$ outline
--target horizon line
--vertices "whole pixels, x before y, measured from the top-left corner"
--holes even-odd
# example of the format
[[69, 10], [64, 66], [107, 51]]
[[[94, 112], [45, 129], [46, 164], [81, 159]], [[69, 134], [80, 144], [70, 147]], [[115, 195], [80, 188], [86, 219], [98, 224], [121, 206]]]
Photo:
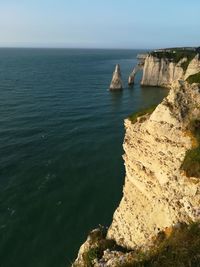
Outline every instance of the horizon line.
[[106, 47], [74, 47], [59, 47], [43, 46], [0, 46], [0, 49], [83, 49], [87, 50], [91, 49], [98, 50], [130, 50], [147, 50], [156, 49], [154, 48], [126, 48]]
[[8, 46], [1, 46], [0, 44], [0, 49], [72, 49], [76, 50], [80, 49], [85, 50], [147, 50], [164, 49], [182, 48], [196, 48], [199, 46], [178, 46], [164, 47], [144, 48], [140, 48], [122, 47], [85, 47], [74, 47], [50, 46], [39, 46], [35, 45], [31, 46]]

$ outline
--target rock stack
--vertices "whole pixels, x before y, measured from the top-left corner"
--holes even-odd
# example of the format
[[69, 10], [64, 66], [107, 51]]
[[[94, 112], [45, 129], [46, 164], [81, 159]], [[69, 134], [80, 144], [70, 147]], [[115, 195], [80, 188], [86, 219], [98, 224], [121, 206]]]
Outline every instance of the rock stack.
[[134, 85], [135, 73], [136, 75], [135, 70], [135, 68], [134, 68], [130, 75], [128, 79], [128, 85], [130, 86]]
[[110, 90], [122, 90], [123, 88], [123, 83], [121, 77], [121, 73], [120, 66], [118, 63], [115, 68], [115, 70], [113, 74], [112, 80], [110, 86]]
[[140, 63], [136, 65], [130, 75], [128, 79], [128, 85], [130, 86], [134, 85], [135, 79], [135, 77], [138, 71], [142, 69], [143, 65], [141, 65]]

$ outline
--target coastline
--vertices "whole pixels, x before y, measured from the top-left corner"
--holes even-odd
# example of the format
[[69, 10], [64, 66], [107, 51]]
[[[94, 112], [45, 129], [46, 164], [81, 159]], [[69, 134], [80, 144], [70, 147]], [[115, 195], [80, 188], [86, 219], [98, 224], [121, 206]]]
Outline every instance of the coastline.
[[[125, 185], [123, 191], [123, 197], [113, 217], [113, 221], [106, 235], [101, 235], [101, 229], [92, 231], [89, 235], [87, 240], [81, 247], [77, 258], [75, 262], [72, 266], [109, 266], [127, 266], [125, 264], [137, 264], [138, 258], [137, 254], [132, 255], [133, 251], [141, 249], [147, 255], [147, 251], [151, 248], [156, 247], [155, 242], [161, 233], [164, 239], [169, 239], [173, 233], [176, 233], [176, 227], [182, 228], [181, 224], [187, 224], [198, 222], [200, 218], [200, 209], [197, 204], [200, 203], [200, 196], [197, 189], [199, 181], [197, 176], [193, 185], [190, 180], [194, 181], [194, 177], [186, 177], [184, 173], [181, 169], [182, 163], [187, 154], [186, 152], [192, 149], [192, 143], [191, 136], [185, 136], [185, 132], [191, 120], [197, 119], [200, 114], [200, 105], [199, 84], [192, 85], [182, 81], [178, 82], [178, 77], [183, 77], [183, 73], [187, 79], [187, 73], [196, 72], [200, 72], [200, 64], [195, 62], [197, 56], [188, 63], [188, 68], [184, 73], [182, 69], [173, 79], [168, 76], [169, 81], [166, 87], [171, 88], [167, 97], [152, 111], [138, 117], [132, 123], [130, 119], [125, 121], [126, 133], [123, 146], [125, 153], [124, 158], [126, 170]], [[142, 84], [145, 81], [148, 70], [143, 73]], [[146, 68], [147, 62], [150, 58], [146, 57], [144, 68]], [[155, 80], [158, 73], [149, 79]], [[155, 60], [163, 65], [162, 61]], [[89, 255], [93, 250], [93, 256]], [[178, 68], [181, 69], [180, 64], [179, 62]], [[166, 80], [166, 78], [162, 77], [160, 79]], [[120, 262], [123, 257], [123, 264]], [[158, 86], [163, 84], [158, 82]], [[196, 69], [192, 68], [195, 64]], [[152, 82], [154, 86], [156, 82]]]

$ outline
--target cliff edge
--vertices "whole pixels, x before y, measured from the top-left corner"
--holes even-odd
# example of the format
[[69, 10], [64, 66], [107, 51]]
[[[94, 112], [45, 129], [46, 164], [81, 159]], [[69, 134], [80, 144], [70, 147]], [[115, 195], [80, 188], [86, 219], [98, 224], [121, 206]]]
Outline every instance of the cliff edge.
[[[126, 132], [123, 146], [125, 153], [123, 157], [125, 162], [126, 174], [122, 200], [114, 214], [112, 223], [109, 229], [96, 229], [90, 233], [86, 242], [81, 246], [78, 257], [73, 266], [81, 266], [85, 267], [90, 266], [100, 267], [123, 266], [120, 262], [121, 259], [126, 262], [130, 262], [130, 259], [137, 259], [141, 253], [147, 253], [155, 244], [161, 233], [168, 235], [183, 224], [189, 225], [193, 222], [198, 222], [200, 218], [200, 168], [199, 170], [200, 162], [197, 158], [197, 173], [193, 172], [192, 176], [185, 171], [183, 164], [187, 156], [188, 151], [192, 151], [199, 148], [200, 141], [194, 133], [200, 132], [200, 88], [199, 84], [190, 84], [186, 82], [174, 82], [168, 96], [153, 111], [148, 110], [146, 114], [138, 117], [134, 115], [125, 120], [125, 126]], [[129, 266], [138, 266], [136, 265], [126, 265]]]
[[191, 75], [195, 74], [200, 72], [200, 63], [199, 50], [194, 48], [193, 50], [191, 49], [187, 50], [187, 49], [176, 48], [174, 49], [169, 49], [153, 51], [148, 54], [145, 59], [143, 70], [143, 75], [141, 85], [146, 86], [154, 86], [169, 87], [176, 81], [181, 80], [179, 79], [186, 80]]
[[[125, 153], [123, 157], [125, 165], [126, 173], [122, 199], [114, 214], [112, 223], [108, 229], [101, 227], [92, 231], [85, 242], [81, 247], [77, 258], [72, 267], [113, 267], [154, 266], [199, 266], [200, 258], [199, 254], [200, 248], [200, 62], [199, 49], [192, 48], [166, 49], [151, 52], [144, 57], [142, 85], [170, 87], [169, 95], [156, 107], [134, 114], [125, 120], [125, 137], [123, 146]], [[132, 84], [136, 73], [134, 69], [131, 79]]]
[[192, 222], [198, 222], [200, 218], [200, 177], [198, 172], [189, 177], [183, 168], [183, 163], [187, 153], [197, 146], [198, 141], [191, 131], [191, 122], [197, 122], [197, 129], [199, 133], [200, 109], [200, 88], [199, 84], [190, 84], [186, 82], [174, 82], [168, 96], [158, 105], [151, 114], [149, 110], [145, 115], [137, 117], [133, 116], [125, 120], [125, 126], [126, 132], [123, 146], [125, 153], [123, 157], [125, 162], [126, 174], [122, 200], [114, 214], [112, 223], [108, 230], [97, 229], [91, 232], [87, 240], [80, 249], [78, 257], [73, 266], [93, 266], [97, 267], [108, 266], [124, 266], [119, 264], [121, 258], [126, 261], [131, 257], [135, 258], [139, 255], [133, 254], [137, 250], [147, 251], [153, 246], [154, 242], [160, 233], [169, 233], [183, 223], [188, 224]]
[[182, 168], [183, 161], [188, 150], [192, 149], [195, 142], [189, 129], [192, 121], [198, 121], [200, 118], [200, 90], [198, 85], [190, 85], [187, 83], [175, 83], [171, 89], [169, 95], [155, 109], [152, 114], [147, 114], [131, 121], [131, 118], [125, 121], [125, 125], [126, 133], [123, 147], [125, 152], [123, 157], [125, 162], [126, 174], [123, 198], [113, 217], [113, 221], [108, 231], [107, 238], [116, 240], [117, 244], [130, 248], [150, 245], [153, 237], [161, 231], [173, 226], [180, 222], [188, 222], [198, 220], [200, 215], [200, 193], [199, 188], [200, 182], [199, 177], [187, 177]]

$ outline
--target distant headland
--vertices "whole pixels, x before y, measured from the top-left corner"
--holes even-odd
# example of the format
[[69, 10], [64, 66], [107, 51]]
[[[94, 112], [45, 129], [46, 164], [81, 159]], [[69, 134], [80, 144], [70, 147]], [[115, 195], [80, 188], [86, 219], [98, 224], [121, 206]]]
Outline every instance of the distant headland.
[[[134, 85], [135, 77], [139, 71], [143, 71], [143, 77], [142, 75], [141, 85], [145, 86], [149, 86], [170, 87], [173, 82], [179, 80], [186, 80], [192, 75], [196, 75], [191, 79], [199, 79], [198, 74], [200, 71], [200, 57], [199, 55], [200, 51], [200, 47], [185, 47], [181, 48], [172, 48], [160, 49], [154, 50], [148, 53], [137, 55], [138, 62], [136, 66], [134, 66], [133, 70], [130, 75], [128, 79], [128, 85], [130, 86]], [[123, 90], [123, 85], [120, 68], [119, 64], [117, 64], [112, 80], [110, 87], [110, 90]]]

